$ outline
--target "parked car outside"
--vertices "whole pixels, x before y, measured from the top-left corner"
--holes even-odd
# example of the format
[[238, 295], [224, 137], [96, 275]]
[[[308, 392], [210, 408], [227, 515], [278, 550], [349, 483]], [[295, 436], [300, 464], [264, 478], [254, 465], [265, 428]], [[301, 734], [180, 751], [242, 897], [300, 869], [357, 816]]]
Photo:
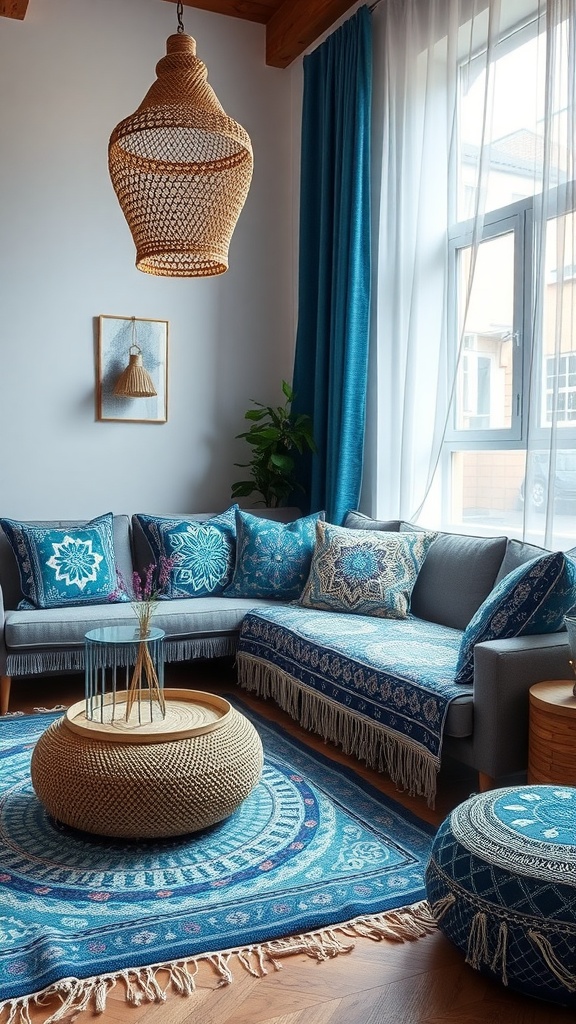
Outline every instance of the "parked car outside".
[[553, 475], [552, 485], [553, 489], [553, 499], [555, 504], [561, 502], [576, 503], [576, 449], [559, 450], [550, 459], [550, 452], [536, 451], [530, 453], [528, 459], [528, 469], [525, 478], [520, 487], [520, 498], [523, 503], [527, 496], [531, 506], [537, 511], [544, 512], [547, 502], [550, 464], [552, 461]]

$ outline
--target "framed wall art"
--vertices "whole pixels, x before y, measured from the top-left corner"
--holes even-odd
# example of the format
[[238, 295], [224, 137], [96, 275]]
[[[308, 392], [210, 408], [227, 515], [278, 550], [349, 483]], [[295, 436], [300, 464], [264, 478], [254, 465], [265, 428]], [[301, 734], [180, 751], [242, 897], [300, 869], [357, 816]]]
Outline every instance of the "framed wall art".
[[161, 320], [105, 315], [100, 315], [98, 326], [96, 381], [96, 416], [99, 421], [112, 421], [166, 423], [167, 419], [168, 333], [169, 321]]

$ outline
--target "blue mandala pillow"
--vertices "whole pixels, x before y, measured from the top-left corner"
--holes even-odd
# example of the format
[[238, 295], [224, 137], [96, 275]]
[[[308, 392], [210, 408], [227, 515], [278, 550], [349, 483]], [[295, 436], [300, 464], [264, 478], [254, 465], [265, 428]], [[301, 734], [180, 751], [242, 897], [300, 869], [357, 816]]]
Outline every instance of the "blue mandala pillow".
[[324, 513], [313, 514], [288, 523], [282, 523], [261, 517], [239, 510], [236, 514], [237, 537], [236, 558], [233, 578], [224, 595], [229, 597], [266, 598], [289, 601], [299, 597], [308, 575], [315, 541], [315, 526]]
[[360, 530], [319, 523], [316, 528], [317, 536], [309, 577], [299, 601], [301, 605], [321, 609], [390, 618], [405, 618], [409, 610], [411, 593], [429, 548], [436, 536], [433, 532], [393, 532]]
[[56, 527], [52, 525], [20, 522], [8, 519], [0, 519], [0, 524], [12, 548], [17, 562], [23, 598], [18, 608], [46, 608], [130, 600], [126, 594], [118, 590], [113, 535], [113, 514], [109, 513], [83, 524]]
[[455, 682], [469, 684], [473, 681], [474, 661], [474, 647], [477, 643], [497, 639], [556, 632], [563, 626], [564, 616], [576, 602], [576, 562], [568, 555], [561, 551], [534, 558], [518, 567], [502, 578], [479, 608], [464, 631], [457, 664]]
[[236, 524], [235, 513], [239, 506], [233, 505], [223, 513], [203, 521], [138, 514], [134, 516], [149, 543], [154, 559], [158, 563], [161, 557], [171, 558], [174, 564], [167, 585], [159, 599], [170, 599], [220, 595], [231, 580], [234, 567], [236, 536]]

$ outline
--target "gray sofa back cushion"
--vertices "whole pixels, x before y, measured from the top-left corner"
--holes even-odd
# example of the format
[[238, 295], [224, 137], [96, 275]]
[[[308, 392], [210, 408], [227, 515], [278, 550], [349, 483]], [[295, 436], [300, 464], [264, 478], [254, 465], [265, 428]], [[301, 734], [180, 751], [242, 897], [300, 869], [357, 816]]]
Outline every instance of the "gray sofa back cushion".
[[355, 510], [348, 512], [344, 520], [343, 526], [346, 528], [366, 530], [373, 530], [391, 532], [398, 532], [400, 528], [400, 520], [394, 520], [384, 521], [374, 519]]
[[[16, 609], [22, 597], [18, 566], [11, 547], [2, 529], [0, 529], [0, 584], [2, 591], [5, 609]], [[131, 585], [132, 571], [132, 564], [129, 529], [130, 523], [129, 515], [114, 515], [113, 520], [115, 557], [117, 567], [127, 584]], [[86, 520], [58, 520], [44, 521], [25, 521], [41, 526], [52, 527], [59, 529], [83, 525]]]
[[[410, 610], [417, 617], [454, 628], [464, 630], [477, 610], [492, 590], [505, 553], [507, 541], [506, 537], [488, 538], [446, 533], [439, 533], [429, 550], [413, 590]], [[402, 523], [401, 531], [416, 529], [412, 524]]]
[[506, 551], [499, 571], [496, 580], [497, 584], [506, 575], [521, 565], [534, 558], [549, 554], [549, 550], [539, 546], [513, 539], [507, 541]]

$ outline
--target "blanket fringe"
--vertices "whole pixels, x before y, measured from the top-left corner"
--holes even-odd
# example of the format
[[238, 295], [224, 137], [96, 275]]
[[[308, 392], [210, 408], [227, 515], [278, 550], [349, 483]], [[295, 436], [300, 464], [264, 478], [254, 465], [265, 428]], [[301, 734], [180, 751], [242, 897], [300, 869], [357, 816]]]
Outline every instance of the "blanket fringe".
[[101, 1015], [106, 1009], [108, 993], [119, 983], [124, 983], [126, 1001], [133, 1006], [164, 1002], [171, 990], [181, 996], [190, 996], [196, 991], [196, 978], [201, 962], [209, 963], [216, 975], [218, 987], [233, 983], [232, 964], [237, 963], [253, 977], [260, 978], [266, 976], [269, 966], [280, 971], [284, 956], [303, 954], [321, 962], [352, 951], [355, 945], [353, 938], [366, 938], [374, 941], [391, 940], [396, 942], [413, 941], [435, 931], [436, 924], [427, 900], [412, 905], [375, 915], [358, 917], [345, 923], [306, 933], [260, 944], [201, 954], [188, 960], [177, 960], [134, 969], [126, 969], [85, 979], [65, 978], [36, 993], [0, 1002], [0, 1010], [5, 1012], [3, 1024], [31, 1024], [31, 1009], [47, 1005], [55, 997], [61, 1004], [43, 1020], [43, 1024], [56, 1024], [66, 1018], [73, 1019], [88, 1008]]
[[424, 796], [429, 807], [434, 807], [439, 759], [419, 749], [404, 737], [390, 731], [380, 724], [361, 717], [347, 708], [312, 690], [278, 667], [244, 652], [238, 652], [236, 661], [239, 683], [244, 689], [255, 692], [264, 699], [271, 698], [285, 711], [305, 728], [338, 745], [348, 754], [352, 754], [372, 768], [387, 774], [399, 789], [406, 791], [412, 796]]

